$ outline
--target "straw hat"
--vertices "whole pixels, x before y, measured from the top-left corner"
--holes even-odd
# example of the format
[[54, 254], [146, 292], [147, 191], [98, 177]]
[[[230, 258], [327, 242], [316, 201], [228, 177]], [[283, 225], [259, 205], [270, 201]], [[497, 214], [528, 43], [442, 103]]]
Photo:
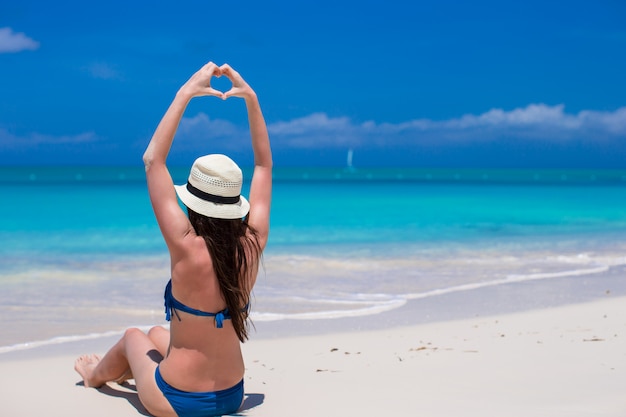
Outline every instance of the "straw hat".
[[241, 169], [229, 157], [219, 154], [211, 154], [196, 159], [192, 166], [187, 185], [176, 185], [175, 188], [179, 198], [189, 209], [208, 217], [224, 219], [239, 219], [246, 216], [250, 207], [249, 203], [241, 194], [243, 178]]

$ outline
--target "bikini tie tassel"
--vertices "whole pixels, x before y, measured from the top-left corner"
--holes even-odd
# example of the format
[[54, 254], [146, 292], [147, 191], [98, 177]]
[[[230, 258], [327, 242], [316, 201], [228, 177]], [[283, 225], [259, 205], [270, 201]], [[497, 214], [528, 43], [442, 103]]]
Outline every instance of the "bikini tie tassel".
[[219, 328], [223, 328], [224, 314], [223, 312], [220, 312], [215, 315], [215, 319], [216, 327]]

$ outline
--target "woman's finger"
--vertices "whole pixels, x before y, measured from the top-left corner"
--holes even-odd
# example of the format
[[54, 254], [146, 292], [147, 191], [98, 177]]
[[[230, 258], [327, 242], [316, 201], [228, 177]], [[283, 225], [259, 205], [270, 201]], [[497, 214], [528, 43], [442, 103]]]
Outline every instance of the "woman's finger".
[[210, 95], [217, 96], [217, 97], [224, 98], [224, 93], [211, 87], [208, 87], [205, 91], [206, 95]]

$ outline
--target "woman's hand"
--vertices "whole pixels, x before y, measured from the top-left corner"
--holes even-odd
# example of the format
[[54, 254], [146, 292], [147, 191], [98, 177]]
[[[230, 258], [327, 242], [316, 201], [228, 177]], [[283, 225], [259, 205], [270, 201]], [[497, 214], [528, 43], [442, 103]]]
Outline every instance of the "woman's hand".
[[181, 88], [179, 92], [184, 94], [190, 98], [201, 96], [208, 96], [206, 95], [216, 96], [224, 99], [224, 93], [211, 87], [211, 77], [220, 77], [223, 73], [220, 67], [212, 62], [206, 64], [191, 77]]
[[256, 93], [252, 89], [241, 76], [241, 75], [227, 64], [223, 64], [220, 68], [219, 66], [220, 75], [225, 75], [232, 83], [232, 87], [228, 92], [223, 93], [222, 98], [226, 99], [230, 97], [240, 97], [246, 99], [252, 98], [256, 97]]

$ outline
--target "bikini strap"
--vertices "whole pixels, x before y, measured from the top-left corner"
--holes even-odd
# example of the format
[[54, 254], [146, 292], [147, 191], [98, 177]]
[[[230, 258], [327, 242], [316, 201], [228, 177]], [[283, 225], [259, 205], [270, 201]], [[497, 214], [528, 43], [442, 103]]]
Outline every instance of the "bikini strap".
[[183, 321], [178, 313], [179, 310], [193, 315], [207, 317], [215, 317], [216, 328], [223, 328], [223, 321], [226, 319], [232, 319], [227, 308], [217, 313], [206, 312], [192, 308], [175, 299], [172, 293], [172, 283], [170, 279], [166, 287], [164, 297], [165, 312], [167, 321], [171, 321], [172, 312], [176, 316], [179, 321]]

